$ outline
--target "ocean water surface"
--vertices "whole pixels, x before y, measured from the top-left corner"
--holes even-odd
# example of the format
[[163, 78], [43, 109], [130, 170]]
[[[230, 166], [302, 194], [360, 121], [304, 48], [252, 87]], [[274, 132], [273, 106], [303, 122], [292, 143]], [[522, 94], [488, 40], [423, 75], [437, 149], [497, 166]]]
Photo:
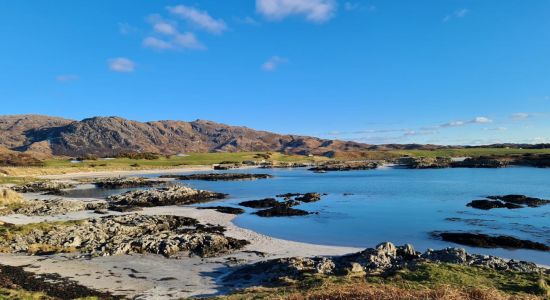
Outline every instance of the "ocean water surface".
[[[288, 192], [312, 192], [327, 193], [321, 201], [301, 205], [297, 208], [319, 213], [307, 216], [264, 218], [251, 214], [255, 209], [246, 209], [247, 213], [236, 217], [235, 224], [273, 237], [318, 244], [364, 247], [372, 247], [383, 241], [390, 241], [396, 244], [412, 243], [419, 252], [431, 248], [438, 249], [450, 246], [465, 248], [474, 253], [495, 255], [550, 265], [550, 252], [523, 250], [489, 249], [467, 247], [435, 239], [430, 233], [434, 231], [457, 231], [509, 235], [519, 238], [550, 244], [550, 205], [535, 208], [481, 210], [465, 207], [468, 202], [491, 195], [518, 194], [550, 199], [550, 169], [524, 168], [480, 169], [438, 169], [416, 170], [393, 168], [383, 168], [375, 170], [340, 172], [314, 173], [305, 169], [266, 169], [234, 170], [229, 172], [260, 173], [272, 174], [275, 178], [252, 181], [187, 181], [181, 182], [192, 187], [226, 193], [230, 195], [228, 199], [203, 205], [222, 205], [237, 206], [240, 201], [265, 198]], [[91, 196], [99, 192], [103, 196], [125, 190], [94, 190], [85, 196]]]

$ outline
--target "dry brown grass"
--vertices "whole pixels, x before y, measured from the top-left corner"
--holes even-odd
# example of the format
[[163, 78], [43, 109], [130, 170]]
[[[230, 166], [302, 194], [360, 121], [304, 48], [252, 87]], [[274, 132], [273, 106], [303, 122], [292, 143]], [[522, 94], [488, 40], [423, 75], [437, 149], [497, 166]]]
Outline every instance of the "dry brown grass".
[[432, 289], [424, 288], [413, 288], [399, 287], [388, 285], [380, 285], [356, 284], [334, 285], [335, 286], [328, 285], [305, 293], [297, 292], [289, 294], [272, 297], [266, 297], [271, 299], [300, 300], [398, 300], [521, 300], [541, 300], [545, 298], [528, 295], [509, 295], [493, 289], [464, 288], [440, 287]]
[[21, 195], [16, 192], [9, 189], [0, 189], [0, 206], [7, 206], [21, 203], [25, 200], [24, 199]]

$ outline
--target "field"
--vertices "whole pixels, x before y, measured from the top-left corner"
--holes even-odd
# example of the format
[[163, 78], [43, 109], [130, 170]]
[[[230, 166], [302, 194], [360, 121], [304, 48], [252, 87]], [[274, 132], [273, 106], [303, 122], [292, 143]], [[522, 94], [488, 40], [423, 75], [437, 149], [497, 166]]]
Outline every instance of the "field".
[[[124, 170], [168, 169], [189, 166], [200, 166], [218, 164], [224, 162], [240, 163], [244, 161], [267, 161], [279, 163], [302, 162], [315, 162], [331, 160], [326, 157], [318, 156], [289, 155], [271, 151], [267, 159], [262, 158], [267, 152], [238, 152], [236, 153], [190, 153], [186, 156], [161, 156], [157, 159], [135, 159], [125, 158], [86, 160], [79, 162], [72, 162], [67, 158], [57, 158], [45, 160], [43, 167], [0, 167], [0, 173], [11, 177], [0, 177], [0, 183], [20, 183], [26, 180], [20, 176], [34, 176], [56, 174], [62, 174], [78, 172]], [[416, 150], [375, 150], [358, 153], [353, 155], [342, 152], [332, 159], [339, 160], [356, 160], [360, 159], [389, 160], [405, 156], [421, 157], [436, 157], [503, 156], [530, 154], [550, 154], [550, 149], [517, 149], [495, 148], [462, 148], [458, 149]]]
[[[522, 149], [492, 148], [457, 148], [455, 149], [418, 150], [374, 150], [361, 153], [362, 157], [366, 159], [392, 159], [405, 156], [420, 157], [467, 157], [490, 156], [504, 156], [530, 154], [550, 154], [550, 149]], [[337, 157], [337, 158], [346, 159], [346, 156]]]
[[317, 157], [311, 157], [299, 155], [288, 155], [270, 151], [268, 159], [261, 158], [268, 152], [239, 152], [237, 153], [190, 153], [186, 156], [171, 156], [169, 157], [161, 156], [157, 159], [133, 159], [125, 158], [86, 160], [79, 162], [73, 162], [66, 158], [49, 159], [44, 161], [44, 167], [7, 167], [1, 168], [5, 174], [11, 177], [0, 177], [0, 183], [20, 183], [16, 176], [31, 176], [79, 172], [123, 170], [168, 169], [189, 166], [197, 166], [218, 164], [224, 162], [241, 163], [244, 161], [268, 161], [280, 163], [303, 162], [312, 162], [328, 160], [328, 158], [316, 156]]

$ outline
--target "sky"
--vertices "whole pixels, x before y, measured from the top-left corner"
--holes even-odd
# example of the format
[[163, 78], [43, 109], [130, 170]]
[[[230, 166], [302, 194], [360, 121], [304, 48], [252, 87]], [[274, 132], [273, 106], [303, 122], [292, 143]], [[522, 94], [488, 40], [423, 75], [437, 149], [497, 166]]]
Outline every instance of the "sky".
[[420, 143], [474, 145], [505, 142], [526, 143], [550, 142], [550, 1], [546, 0], [241, 0], [116, 0], [57, 0], [47, 1], [13, 0], [3, 2], [0, 11], [0, 114], [44, 114], [80, 120], [92, 116], [119, 116], [137, 121], [203, 119], [281, 133], [301, 134], [375, 144], [394, 143]]

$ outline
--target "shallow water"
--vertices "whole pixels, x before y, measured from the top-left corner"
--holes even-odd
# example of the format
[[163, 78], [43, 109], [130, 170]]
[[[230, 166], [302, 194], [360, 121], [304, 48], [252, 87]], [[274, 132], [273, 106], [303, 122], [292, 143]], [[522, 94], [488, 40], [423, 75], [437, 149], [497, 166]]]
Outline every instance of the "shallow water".
[[[231, 172], [252, 172], [273, 174], [275, 178], [266, 180], [217, 182], [197, 181], [184, 181], [192, 187], [228, 193], [231, 197], [224, 201], [206, 204], [236, 205], [239, 201], [269, 197], [288, 192], [313, 192], [328, 193], [321, 201], [297, 206], [305, 210], [319, 212], [319, 214], [302, 217], [262, 218], [249, 213], [238, 216], [234, 222], [239, 226], [275, 237], [311, 243], [348, 246], [371, 247], [383, 241], [391, 241], [397, 244], [412, 243], [417, 250], [436, 249], [458, 245], [431, 238], [430, 231], [461, 231], [508, 235], [550, 244], [550, 205], [537, 208], [526, 208], [514, 210], [500, 209], [486, 211], [465, 207], [468, 202], [490, 195], [519, 194], [550, 199], [550, 169], [524, 168], [484, 169], [440, 169], [418, 170], [384, 168], [384, 169], [317, 174], [304, 169], [242, 170]], [[550, 265], [550, 252], [524, 250], [487, 249], [463, 247], [473, 252], [525, 260]], [[246, 209], [250, 213], [256, 210]]]

